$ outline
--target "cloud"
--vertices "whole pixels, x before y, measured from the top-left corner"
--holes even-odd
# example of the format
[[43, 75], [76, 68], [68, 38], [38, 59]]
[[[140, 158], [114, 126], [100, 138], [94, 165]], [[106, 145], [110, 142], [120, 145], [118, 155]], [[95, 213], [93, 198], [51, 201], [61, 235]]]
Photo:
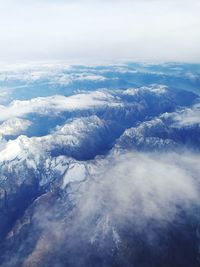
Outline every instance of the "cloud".
[[[32, 218], [29, 230], [28, 239], [30, 243], [33, 233], [39, 231], [40, 235], [33, 250], [25, 260], [24, 266], [30, 266], [36, 261], [38, 266], [43, 266], [47, 252], [53, 266], [62, 266], [65, 259], [69, 266], [85, 266], [86, 261], [92, 262], [94, 255], [98, 257], [98, 262], [108, 263], [113, 257], [121, 262], [122, 266], [130, 266], [133, 261], [137, 264], [139, 252], [149, 251], [145, 256], [154, 263], [154, 253], [157, 249], [156, 262], [168, 262], [167, 253], [170, 248], [170, 242], [175, 244], [177, 236], [171, 238], [168, 234], [168, 226], [171, 232], [187, 225], [188, 227], [180, 238], [182, 244], [187, 246], [191, 229], [189, 222], [193, 221], [192, 227], [197, 226], [195, 208], [199, 208], [199, 155], [192, 154], [186, 151], [182, 154], [174, 153], [153, 153], [147, 154], [135, 152], [115, 151], [110, 156], [90, 162], [72, 162], [71, 167], [71, 173], [81, 165], [80, 175], [86, 178], [68, 179], [68, 185], [65, 176], [63, 177], [64, 185], [59, 200], [55, 200], [52, 193], [46, 194], [35, 202], [33, 211], [31, 210]], [[182, 255], [182, 246], [177, 246], [176, 251], [177, 258]], [[129, 247], [131, 248], [130, 254], [126, 254]], [[127, 249], [123, 251], [125, 245]], [[23, 247], [24, 242], [19, 249]], [[59, 255], [61, 255], [61, 263]]]
[[175, 122], [175, 126], [180, 127], [185, 127], [197, 124], [200, 125], [200, 103], [198, 103], [191, 108], [187, 108], [182, 110], [182, 111], [175, 113], [172, 114], [173, 118]]
[[197, 0], [187, 1], [144, 0], [128, 1], [90, 1], [19, 1], [14, 0], [12, 1], [0, 2], [1, 7], [0, 15], [1, 31], [2, 41], [0, 45], [0, 55], [2, 59], [11, 61], [20, 60], [66, 59], [71, 60], [73, 59], [81, 61], [93, 61], [101, 59], [112, 60], [128, 59], [141, 60], [162, 60], [195, 61], [199, 62], [200, 58], [199, 51], [200, 40], [199, 35], [200, 22], [199, 17], [199, 4]]
[[87, 93], [83, 94], [79, 94], [68, 97], [58, 95], [47, 97], [40, 97], [29, 100], [23, 101], [16, 100], [11, 103], [7, 106], [0, 105], [0, 121], [4, 121], [11, 118], [16, 117], [22, 117], [26, 115], [31, 113], [35, 113], [45, 115], [50, 115], [54, 116], [60, 112], [69, 111], [82, 110], [93, 109], [97, 109], [101, 107], [117, 106], [121, 106], [122, 104], [110, 94], [106, 92], [102, 92], [98, 91], [98, 92]]
[[84, 80], [89, 81], [105, 81], [106, 79], [106, 78], [100, 75], [88, 74], [87, 73], [85, 74], [80, 75], [76, 78], [75, 79], [75, 80], [86, 81]]
[[186, 152], [181, 156], [177, 153], [149, 153], [149, 154], [134, 152], [125, 152], [121, 151], [114, 151], [112, 155], [102, 160], [94, 162], [94, 168], [97, 172], [93, 174], [93, 180], [89, 182], [87, 191], [83, 195], [79, 203], [80, 207], [80, 211], [84, 217], [90, 218], [91, 214], [100, 213], [106, 213], [110, 216], [114, 223], [119, 222], [124, 223], [128, 218], [132, 220], [133, 225], [138, 223], [142, 220], [153, 218], [161, 222], [168, 222], [173, 221], [174, 217], [179, 210], [178, 205], [183, 209], [187, 209], [189, 203], [194, 203], [198, 205], [199, 194], [198, 190], [199, 186], [198, 174], [200, 170], [198, 165], [199, 155]]
[[13, 118], [13, 119], [8, 120], [0, 124], [0, 135], [6, 136], [13, 135], [18, 135], [22, 133], [28, 129], [32, 123], [30, 121], [17, 118]]

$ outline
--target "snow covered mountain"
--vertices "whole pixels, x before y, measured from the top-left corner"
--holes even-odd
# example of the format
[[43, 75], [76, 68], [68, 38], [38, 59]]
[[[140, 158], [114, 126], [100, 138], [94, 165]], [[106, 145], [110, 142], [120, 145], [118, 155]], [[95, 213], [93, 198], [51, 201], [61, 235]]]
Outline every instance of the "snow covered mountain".
[[199, 178], [200, 170], [199, 164], [200, 158], [200, 65], [182, 64], [146, 65], [129, 63], [128, 64], [101, 66], [69, 66], [61, 65], [27, 66], [18, 69], [15, 65], [0, 72], [0, 266], [7, 267], [46, 267], [80, 267], [84, 266], [127, 267], [131, 266], [142, 267], [195, 267], [199, 266], [200, 182]]

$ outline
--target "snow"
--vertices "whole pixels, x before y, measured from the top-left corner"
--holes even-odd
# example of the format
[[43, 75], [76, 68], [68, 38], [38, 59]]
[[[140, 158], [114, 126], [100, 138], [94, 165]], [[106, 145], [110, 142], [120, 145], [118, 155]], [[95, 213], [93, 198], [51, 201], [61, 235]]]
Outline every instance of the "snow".
[[86, 168], [84, 164], [76, 163], [75, 163], [71, 165], [70, 166], [63, 178], [63, 182], [62, 186], [63, 190], [66, 186], [68, 184], [71, 182], [80, 182], [85, 180], [86, 174]]
[[6, 121], [1, 124], [0, 125], [0, 134], [5, 135], [3, 136], [13, 135], [17, 135], [23, 132], [29, 128], [29, 127], [32, 123], [30, 121], [18, 118], [13, 118]]
[[9, 161], [10, 161], [16, 158], [20, 153], [21, 151], [22, 153], [20, 142], [19, 140], [13, 140], [15, 141], [10, 141], [8, 142], [3, 150], [1, 150], [0, 157], [0, 162]]

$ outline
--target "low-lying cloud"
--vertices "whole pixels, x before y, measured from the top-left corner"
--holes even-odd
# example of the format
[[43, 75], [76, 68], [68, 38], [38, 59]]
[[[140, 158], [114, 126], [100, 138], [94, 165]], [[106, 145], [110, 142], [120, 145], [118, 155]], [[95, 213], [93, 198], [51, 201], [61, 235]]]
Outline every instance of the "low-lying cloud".
[[[186, 232], [181, 238], [185, 246], [189, 240], [193, 225], [198, 226], [198, 214], [194, 211], [199, 209], [199, 175], [200, 169], [198, 163], [200, 159], [198, 155], [186, 151], [181, 155], [177, 153], [151, 153], [147, 154], [135, 152], [114, 151], [108, 157], [85, 163], [85, 172], [79, 174], [84, 176], [72, 181], [61, 190], [68, 192], [68, 197], [62, 201], [55, 201], [51, 207], [45, 200], [45, 195], [43, 201], [38, 200], [34, 210], [33, 227], [42, 231], [41, 238], [39, 238], [33, 251], [26, 260], [23, 266], [34, 266], [35, 261], [39, 267], [46, 261], [47, 253], [55, 266], [62, 266], [63, 262], [68, 262], [69, 266], [83, 266], [88, 260], [92, 263], [93, 257], [92, 251], [98, 255], [100, 262], [104, 261], [109, 266], [109, 258], [113, 258], [111, 251], [115, 251], [115, 256], [125, 266], [131, 266], [134, 261], [136, 266], [140, 266], [138, 262], [137, 253], [147, 248], [148, 253], [145, 257], [153, 260], [153, 251], [159, 248], [157, 257], [163, 253], [167, 254], [170, 242], [176, 242], [176, 238], [165, 239], [169, 225], [172, 232], [179, 224], [179, 228], [187, 225]], [[127, 253], [123, 256], [123, 249], [124, 243], [131, 247], [131, 257]], [[90, 248], [90, 253], [84, 253], [84, 248]], [[126, 231], [134, 238], [128, 239]], [[62, 261], [59, 260], [58, 254], [62, 254]], [[145, 242], [145, 246], [135, 241]], [[74, 258], [78, 251], [79, 258]], [[181, 253], [181, 249], [175, 253]], [[55, 259], [53, 253], [57, 253]], [[192, 227], [188, 222], [192, 222]], [[167, 262], [168, 258], [163, 258]]]
[[68, 97], [57, 95], [49, 97], [40, 97], [29, 100], [22, 101], [16, 100], [11, 103], [7, 106], [0, 105], [0, 121], [4, 121], [14, 117], [22, 117], [26, 115], [31, 113], [35, 113], [45, 115], [50, 115], [54, 116], [60, 112], [68, 111], [92, 109], [97, 109], [101, 107], [117, 106], [121, 105], [118, 100], [114, 98], [111, 94], [104, 92], [93, 92], [91, 93], [79, 94]]

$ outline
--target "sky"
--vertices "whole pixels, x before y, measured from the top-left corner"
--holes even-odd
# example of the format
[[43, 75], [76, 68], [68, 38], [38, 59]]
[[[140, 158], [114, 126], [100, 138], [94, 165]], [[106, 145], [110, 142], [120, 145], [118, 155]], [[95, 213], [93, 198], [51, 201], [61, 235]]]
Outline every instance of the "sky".
[[200, 62], [200, 0], [101, 0], [0, 0], [0, 55], [1, 61], [17, 61], [40, 60], [101, 61], [105, 60], [116, 61], [124, 60], [145, 61], [170, 61], [193, 62]]

